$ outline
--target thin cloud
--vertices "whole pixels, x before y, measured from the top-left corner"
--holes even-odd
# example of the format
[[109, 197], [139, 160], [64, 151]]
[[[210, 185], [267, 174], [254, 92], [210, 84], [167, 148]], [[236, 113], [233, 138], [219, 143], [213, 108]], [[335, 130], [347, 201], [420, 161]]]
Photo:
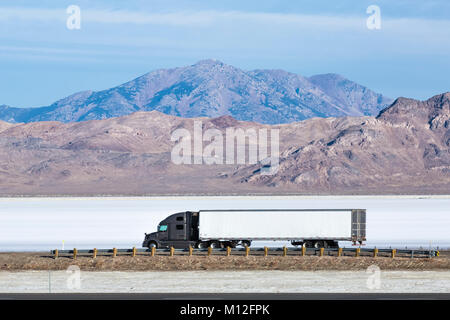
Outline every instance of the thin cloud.
[[[311, 14], [297, 14], [275, 13], [232, 11], [185, 11], [161, 13], [156, 13], [122, 10], [111, 10], [85, 9], [81, 8], [82, 21], [105, 24], [146, 24], [176, 26], [209, 26], [216, 23], [231, 22], [260, 23], [266, 24], [303, 26], [311, 28], [317, 27], [336, 28], [349, 28], [360, 27], [365, 24], [366, 14], [359, 16], [335, 16]], [[51, 21], [65, 21], [68, 16], [64, 8], [58, 9], [26, 8], [16, 7], [0, 7], [0, 21], [12, 20], [17, 22], [17, 19], [26, 20]], [[428, 29], [450, 29], [450, 20], [438, 20], [414, 18], [391, 18], [383, 16], [383, 22], [396, 27], [402, 27], [406, 25], [411, 29], [415, 29], [419, 26]]]
[[[254, 23], [268, 25], [290, 26], [310, 28], [316, 28], [351, 29], [364, 27], [367, 16], [364, 12], [359, 16], [340, 15], [335, 16], [312, 14], [267, 13], [261, 12], [227, 11], [185, 11], [158, 13], [123, 10], [111, 10], [85, 9], [81, 8], [82, 22], [88, 22], [106, 24], [162, 25], [180, 27], [186, 26], [197, 27], [211, 26], [215, 24], [228, 22], [249, 24]], [[17, 22], [17, 19], [33, 21], [65, 21], [68, 16], [66, 8], [54, 9], [10, 7], [0, 7], [0, 21], [9, 21]], [[417, 18], [391, 18], [382, 16], [382, 23], [396, 28], [425, 29], [450, 30], [450, 20], [445, 20]]]
[[[81, 8], [82, 21], [87, 22], [110, 24], [146, 24], [176, 26], [209, 26], [216, 23], [227, 22], [236, 22], [293, 25], [350, 27], [361, 24], [365, 18], [364, 16], [358, 17], [350, 17], [346, 16], [336, 17], [320, 15], [287, 14], [279, 13], [244, 12], [240, 11], [187, 11], [160, 13], [155, 13], [120, 10], [109, 10], [87, 9]], [[17, 7], [0, 7], [0, 21], [11, 20], [13, 19], [47, 21], [56, 20], [62, 21], [67, 19], [68, 15], [64, 9], [19, 8]]]

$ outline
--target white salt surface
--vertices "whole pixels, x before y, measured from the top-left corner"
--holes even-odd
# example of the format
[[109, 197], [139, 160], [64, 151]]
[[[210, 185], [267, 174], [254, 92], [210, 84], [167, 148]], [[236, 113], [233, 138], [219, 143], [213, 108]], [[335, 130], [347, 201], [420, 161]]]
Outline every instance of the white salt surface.
[[[243, 197], [171, 197], [109, 198], [0, 198], [0, 251], [29, 251], [61, 249], [64, 241], [64, 249], [83, 248], [141, 247], [145, 232], [153, 232], [160, 221], [170, 214], [183, 211], [206, 209], [274, 209], [293, 208], [302, 209], [327, 208], [331, 209], [346, 208], [367, 208], [367, 246], [407, 248], [415, 247], [450, 248], [450, 196], [279, 196]], [[253, 246], [281, 246], [289, 243], [283, 242], [254, 242]], [[343, 242], [340, 246], [349, 246], [352, 244]]]

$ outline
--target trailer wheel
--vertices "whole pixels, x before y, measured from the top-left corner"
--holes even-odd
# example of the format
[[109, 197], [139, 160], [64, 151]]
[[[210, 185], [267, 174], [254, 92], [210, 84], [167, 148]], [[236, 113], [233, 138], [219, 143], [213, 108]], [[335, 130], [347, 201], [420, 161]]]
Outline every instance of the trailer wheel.
[[223, 242], [224, 247], [226, 247], [235, 248], [236, 247], [236, 243], [233, 241], [225, 241], [227, 242]]
[[325, 248], [325, 243], [326, 242], [322, 241], [318, 240], [320, 241], [315, 241], [314, 244], [314, 248], [318, 249], [321, 248]]
[[249, 240], [244, 240], [241, 242], [242, 246], [246, 247], [250, 247], [251, 245], [251, 241]]

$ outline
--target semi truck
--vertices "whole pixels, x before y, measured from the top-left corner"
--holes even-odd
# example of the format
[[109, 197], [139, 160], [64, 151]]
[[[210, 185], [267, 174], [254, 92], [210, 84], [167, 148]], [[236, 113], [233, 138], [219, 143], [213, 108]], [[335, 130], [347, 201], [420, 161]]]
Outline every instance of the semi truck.
[[355, 245], [362, 245], [366, 238], [366, 209], [269, 209], [267, 210], [206, 210], [181, 212], [170, 215], [159, 223], [156, 232], [146, 233], [142, 246], [146, 247], [165, 248], [169, 247], [180, 248], [187, 248], [191, 246], [195, 248], [205, 248], [210, 247], [217, 248], [243, 246], [251, 246], [252, 241], [288, 241], [295, 246], [302, 246], [314, 248], [338, 247], [338, 241], [351, 241]]

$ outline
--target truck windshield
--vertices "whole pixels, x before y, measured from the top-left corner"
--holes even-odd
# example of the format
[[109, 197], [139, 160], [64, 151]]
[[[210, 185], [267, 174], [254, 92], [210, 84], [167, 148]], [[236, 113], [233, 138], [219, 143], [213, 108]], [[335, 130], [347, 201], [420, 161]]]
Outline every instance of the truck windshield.
[[167, 231], [167, 225], [163, 225], [159, 226], [158, 232], [159, 231]]

